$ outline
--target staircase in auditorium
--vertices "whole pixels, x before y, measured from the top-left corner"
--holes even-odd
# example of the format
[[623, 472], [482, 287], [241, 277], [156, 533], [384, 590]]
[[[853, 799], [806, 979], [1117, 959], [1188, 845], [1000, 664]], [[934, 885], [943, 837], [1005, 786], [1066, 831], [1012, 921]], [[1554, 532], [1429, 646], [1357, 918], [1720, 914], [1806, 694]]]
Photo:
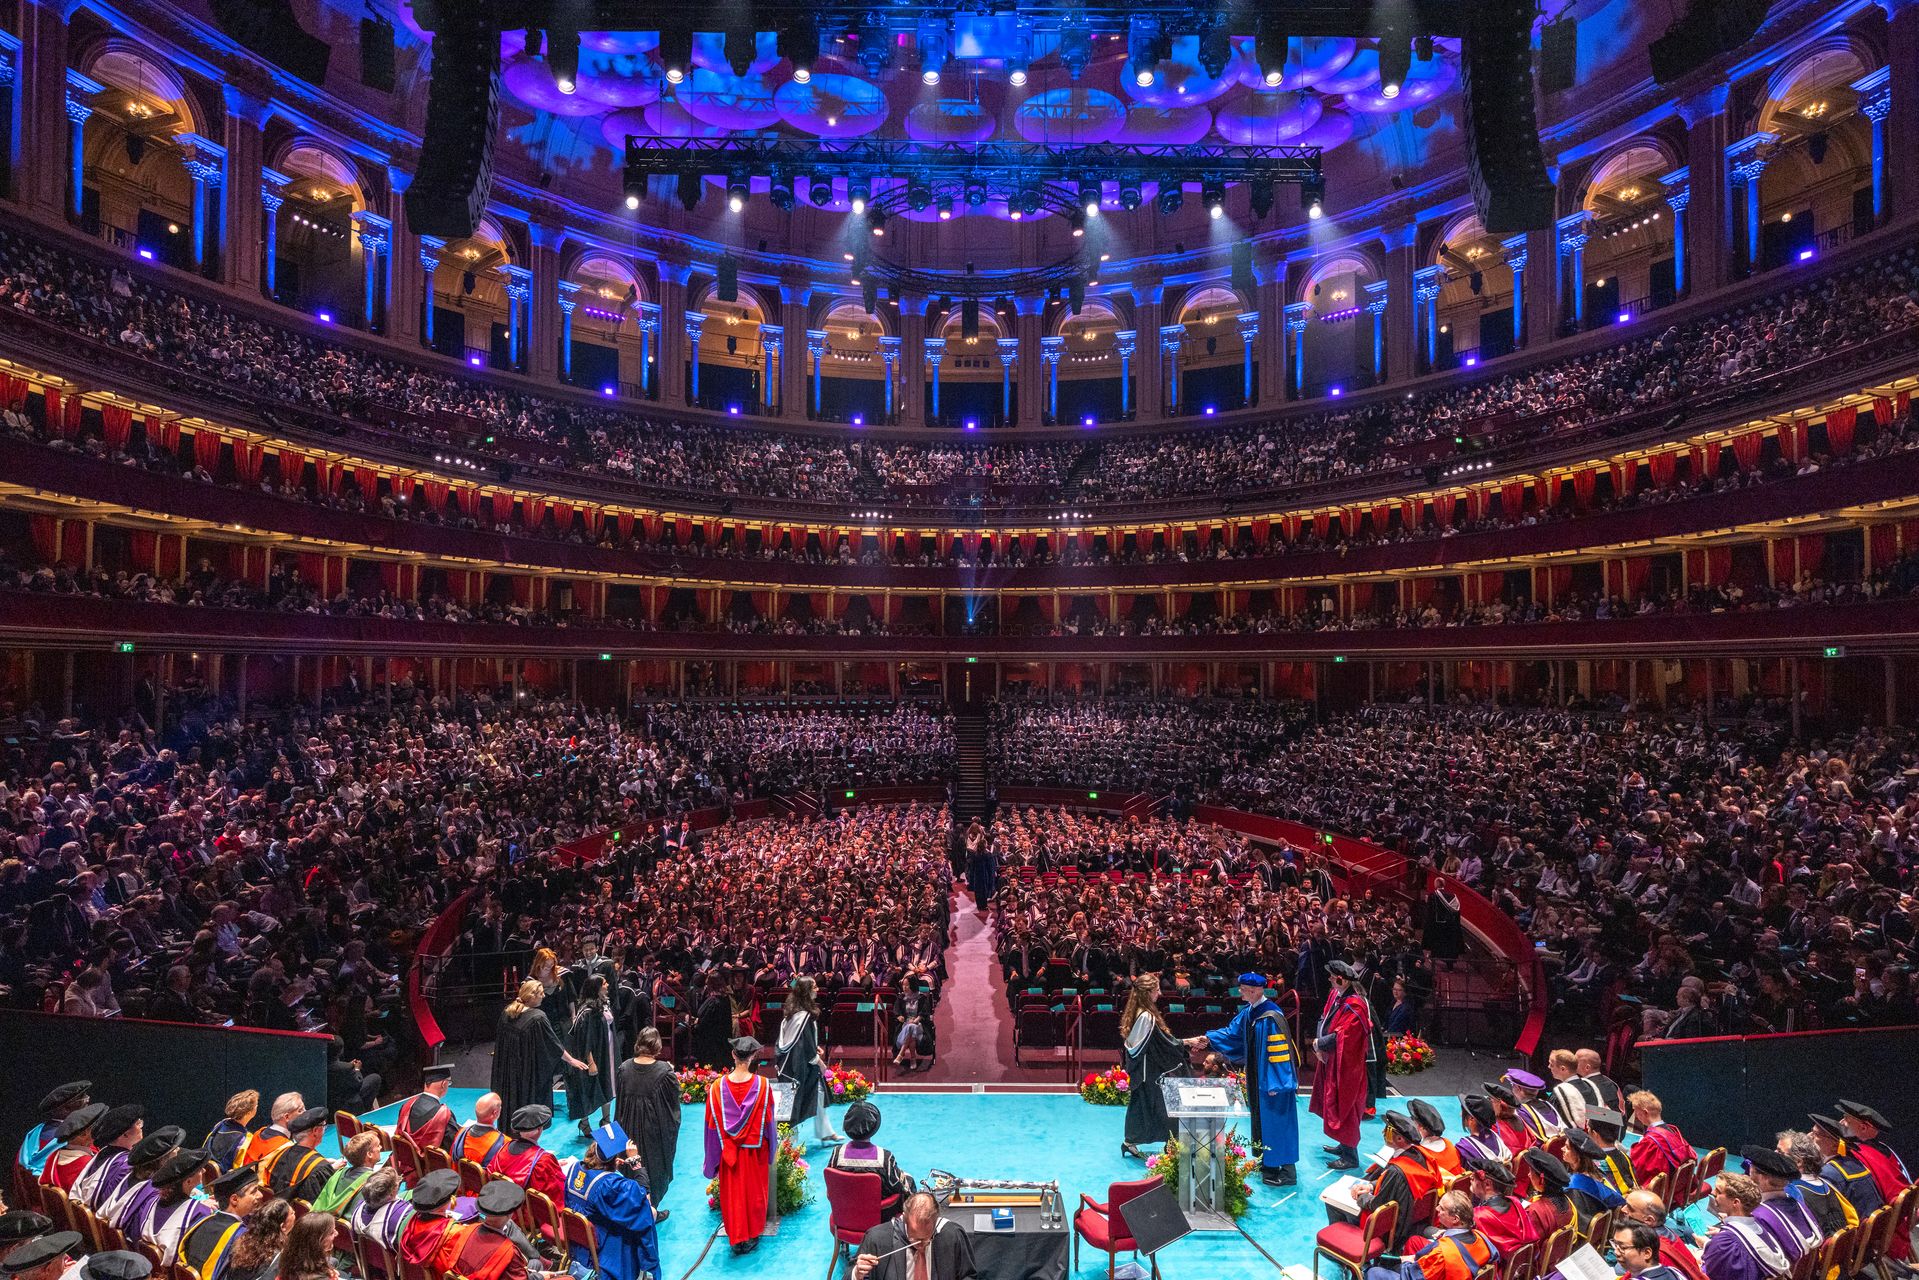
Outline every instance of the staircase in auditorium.
[[961, 710], [956, 712], [954, 729], [957, 758], [957, 777], [955, 791], [955, 814], [961, 821], [986, 814], [989, 788], [985, 758], [988, 734], [985, 715], [976, 711]]

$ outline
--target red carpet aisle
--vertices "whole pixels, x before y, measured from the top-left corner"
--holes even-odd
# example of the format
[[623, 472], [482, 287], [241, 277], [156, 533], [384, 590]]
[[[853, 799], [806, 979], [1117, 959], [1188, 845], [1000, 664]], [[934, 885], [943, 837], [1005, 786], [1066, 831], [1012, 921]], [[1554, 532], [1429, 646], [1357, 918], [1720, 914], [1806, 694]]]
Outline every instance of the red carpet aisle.
[[946, 953], [948, 979], [934, 1016], [939, 1053], [935, 1063], [927, 1072], [896, 1077], [899, 1087], [913, 1088], [921, 1084], [985, 1084], [1040, 1081], [1043, 1074], [1013, 1068], [1013, 1022], [995, 949], [994, 935], [964, 889], [955, 891], [954, 924], [957, 937]]

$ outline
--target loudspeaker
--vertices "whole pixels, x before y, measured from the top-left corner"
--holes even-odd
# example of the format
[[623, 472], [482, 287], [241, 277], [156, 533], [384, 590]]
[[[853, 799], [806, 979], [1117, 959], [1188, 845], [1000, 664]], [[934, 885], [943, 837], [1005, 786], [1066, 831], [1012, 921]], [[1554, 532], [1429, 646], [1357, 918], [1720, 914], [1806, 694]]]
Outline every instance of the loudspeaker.
[[1539, 140], [1531, 65], [1530, 29], [1533, 10], [1525, 0], [1489, 0], [1472, 10], [1463, 47], [1463, 85], [1469, 183], [1483, 228], [1494, 234], [1545, 228], [1551, 224], [1555, 207], [1555, 189], [1546, 171]]
[[395, 31], [390, 23], [376, 17], [367, 17], [360, 20], [360, 49], [361, 79], [364, 85], [379, 92], [390, 93], [396, 89], [395, 47]]
[[877, 313], [878, 289], [877, 282], [869, 278], [863, 278], [862, 285], [862, 301], [864, 309], [869, 316]]
[[1541, 30], [1539, 75], [1541, 91], [1548, 94], [1569, 90], [1575, 84], [1577, 52], [1577, 27], [1575, 18], [1569, 17], [1545, 25]]
[[1253, 252], [1250, 242], [1242, 240], [1234, 242], [1231, 252], [1231, 286], [1246, 299], [1250, 305], [1256, 306], [1256, 284], [1253, 271]]
[[409, 225], [415, 233], [453, 239], [469, 236], [481, 218], [490, 195], [494, 145], [499, 126], [500, 66], [499, 29], [456, 22], [435, 33], [432, 75], [419, 165], [403, 200]]
[[1756, 33], [1768, 10], [1770, 0], [1693, 0], [1683, 17], [1669, 26], [1666, 32], [1647, 47], [1654, 80], [1663, 85], [1675, 81], [1720, 54], [1738, 48]]
[[717, 267], [716, 297], [721, 301], [730, 303], [738, 301], [738, 264], [736, 259], [729, 254], [720, 258]]
[[978, 299], [963, 299], [961, 306], [961, 335], [963, 339], [978, 338], [980, 312]]
[[210, 7], [219, 28], [250, 51], [315, 85], [323, 84], [330, 60], [330, 46], [302, 30], [294, 14], [289, 0], [210, 0]]

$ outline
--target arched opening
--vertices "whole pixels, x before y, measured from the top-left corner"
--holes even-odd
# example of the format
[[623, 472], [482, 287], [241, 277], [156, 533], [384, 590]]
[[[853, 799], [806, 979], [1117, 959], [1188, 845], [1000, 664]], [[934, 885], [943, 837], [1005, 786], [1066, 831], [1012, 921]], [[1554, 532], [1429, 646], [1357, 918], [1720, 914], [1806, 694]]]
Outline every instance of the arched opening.
[[508, 322], [507, 270], [513, 266], [510, 249], [497, 224], [483, 219], [471, 236], [447, 242], [438, 252], [436, 265], [430, 276], [432, 309], [426, 328], [428, 346], [476, 367], [512, 367]]
[[642, 298], [639, 278], [629, 265], [611, 256], [592, 252], [575, 262], [561, 286], [563, 335], [561, 367], [563, 381], [613, 394], [645, 395], [646, 365], [652, 354], [643, 341], [638, 306]]
[[1754, 269], [1763, 270], [1811, 258], [1874, 226], [1875, 219], [1874, 127], [1864, 108], [1866, 96], [1853, 86], [1872, 69], [1863, 55], [1849, 45], [1816, 50], [1778, 73], [1768, 85], [1767, 97], [1758, 114], [1757, 131], [1774, 139], [1746, 158], [1761, 161], [1757, 227], [1748, 218], [1747, 259]]
[[1582, 309], [1589, 325], [1612, 323], [1619, 314], [1633, 315], [1670, 304], [1677, 295], [1676, 223], [1661, 176], [1672, 171], [1674, 161], [1656, 146], [1641, 142], [1616, 153], [1595, 167], [1582, 198], [1582, 208], [1589, 216], [1588, 242], [1582, 257], [1584, 301]]
[[1172, 412], [1207, 416], [1251, 404], [1258, 377], [1256, 346], [1243, 334], [1239, 318], [1253, 309], [1233, 290], [1220, 284], [1198, 287], [1182, 303], [1175, 321], [1184, 327], [1171, 376], [1178, 395]]
[[1133, 409], [1131, 391], [1121, 381], [1132, 376], [1131, 355], [1122, 358], [1119, 334], [1123, 322], [1111, 303], [1101, 300], [1088, 300], [1078, 314], [1064, 313], [1058, 321], [1059, 354], [1056, 422], [1081, 424], [1118, 421], [1130, 416]]
[[734, 302], [722, 302], [711, 289], [698, 309], [705, 316], [688, 385], [689, 400], [693, 404], [734, 414], [753, 412], [761, 402], [762, 387], [767, 372], [765, 348], [759, 332], [766, 316], [758, 297], [742, 286]]
[[217, 194], [206, 196], [191, 175], [189, 164], [201, 159], [194, 147], [199, 125], [185, 87], [171, 71], [118, 41], [112, 41], [93, 59], [86, 73], [100, 87], [85, 98], [92, 111], [83, 124], [83, 160], [72, 207], [82, 228], [121, 249], [186, 270], [206, 270], [217, 250]]
[[274, 266], [269, 274], [274, 298], [298, 309], [368, 329], [372, 317], [365, 315], [364, 264], [354, 217], [367, 208], [354, 166], [332, 152], [307, 142], [295, 142], [272, 168], [289, 179], [281, 191], [283, 202], [275, 215]]
[[[956, 303], [931, 332], [945, 343], [939, 366], [929, 364], [927, 375], [929, 391], [928, 422], [974, 430], [1010, 425], [1014, 418], [1013, 362], [1000, 354], [999, 339], [1011, 336], [990, 302], [978, 302], [976, 316], [969, 324], [969, 308]], [[938, 379], [938, 395], [934, 396], [934, 378]]]
[[[890, 420], [894, 407], [889, 392], [883, 339], [886, 335], [882, 318], [868, 313], [861, 301], [846, 299], [833, 303], [819, 322], [819, 330], [827, 336], [818, 374], [816, 417], [834, 421], [876, 424]], [[790, 335], [788, 340], [803, 344], [807, 341], [804, 335]], [[816, 388], [808, 388], [810, 398]], [[812, 374], [809, 354], [808, 372]]]
[[1362, 255], [1347, 252], [1317, 264], [1302, 282], [1301, 299], [1308, 304], [1306, 326], [1295, 348], [1295, 381], [1309, 397], [1327, 394], [1335, 387], [1343, 391], [1374, 384], [1382, 376], [1384, 365], [1384, 314], [1367, 308], [1380, 294], [1368, 293], [1367, 286], [1378, 278], [1374, 266]]

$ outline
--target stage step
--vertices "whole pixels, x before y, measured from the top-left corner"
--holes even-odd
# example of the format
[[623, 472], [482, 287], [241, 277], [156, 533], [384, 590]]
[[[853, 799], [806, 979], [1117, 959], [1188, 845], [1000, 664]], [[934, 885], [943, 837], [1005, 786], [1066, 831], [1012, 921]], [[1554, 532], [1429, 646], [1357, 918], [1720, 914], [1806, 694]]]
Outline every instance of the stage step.
[[975, 712], [956, 713], [954, 728], [956, 753], [955, 816], [962, 821], [986, 816], [990, 786], [985, 760], [988, 734], [985, 715]]

